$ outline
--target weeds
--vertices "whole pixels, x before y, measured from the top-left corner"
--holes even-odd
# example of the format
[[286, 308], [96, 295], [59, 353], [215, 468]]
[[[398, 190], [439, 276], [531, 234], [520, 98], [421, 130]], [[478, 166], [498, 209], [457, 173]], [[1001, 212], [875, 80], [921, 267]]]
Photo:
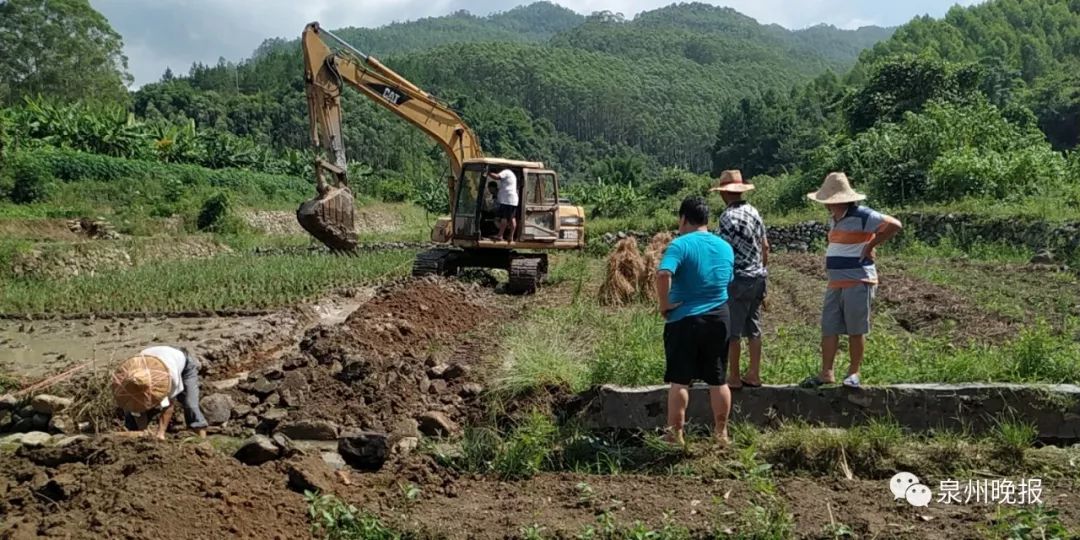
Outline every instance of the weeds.
[[991, 434], [991, 441], [999, 458], [1009, 463], [1019, 464], [1023, 462], [1025, 452], [1034, 444], [1037, 438], [1038, 431], [1034, 424], [1027, 423], [1014, 419], [998, 419]]
[[398, 540], [402, 538], [402, 534], [384, 525], [379, 518], [371, 514], [360, 512], [356, 507], [345, 503], [333, 495], [304, 492], [307, 501], [309, 518], [312, 523], [312, 534], [328, 540]]
[[1020, 509], [1006, 510], [999, 507], [998, 513], [992, 520], [992, 525], [985, 529], [986, 536], [996, 538], [1012, 540], [1061, 540], [1075, 537], [1074, 533], [1069, 531], [1062, 522], [1057, 511], [1049, 510], [1041, 506], [1033, 509]]

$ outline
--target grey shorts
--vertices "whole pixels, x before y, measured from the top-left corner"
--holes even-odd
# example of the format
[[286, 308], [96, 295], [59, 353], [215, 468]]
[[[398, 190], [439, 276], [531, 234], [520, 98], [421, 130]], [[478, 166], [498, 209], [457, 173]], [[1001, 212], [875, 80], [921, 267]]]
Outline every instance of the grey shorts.
[[733, 339], [746, 338], [756, 338], [762, 336], [761, 323], [761, 307], [766, 294], [767, 286], [767, 278], [763, 276], [754, 278], [742, 277], [737, 277], [730, 283], [728, 293], [729, 298], [728, 303], [731, 320], [729, 337]]
[[832, 336], [846, 335], [853, 336], [869, 334], [871, 326], [870, 319], [872, 303], [876, 292], [876, 285], [865, 284], [839, 289], [827, 289], [825, 294], [821, 320], [822, 330], [822, 335], [827, 337]]

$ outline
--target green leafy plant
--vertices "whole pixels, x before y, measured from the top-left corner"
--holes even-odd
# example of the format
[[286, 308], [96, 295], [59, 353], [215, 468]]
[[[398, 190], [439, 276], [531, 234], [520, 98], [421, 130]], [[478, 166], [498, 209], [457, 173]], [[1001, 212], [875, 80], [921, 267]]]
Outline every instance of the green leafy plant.
[[328, 540], [399, 540], [403, 535], [383, 524], [377, 516], [362, 512], [352, 505], [347, 504], [331, 494], [319, 494], [305, 491], [305, 498], [308, 504], [308, 514], [312, 524], [312, 533]]

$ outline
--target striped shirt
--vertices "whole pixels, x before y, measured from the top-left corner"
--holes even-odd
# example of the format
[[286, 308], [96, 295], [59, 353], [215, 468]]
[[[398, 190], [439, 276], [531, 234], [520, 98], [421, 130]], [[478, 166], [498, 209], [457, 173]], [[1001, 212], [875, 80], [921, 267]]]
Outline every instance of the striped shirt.
[[850, 287], [865, 283], [874, 284], [878, 282], [877, 271], [873, 261], [862, 257], [866, 245], [871, 242], [884, 224], [884, 216], [878, 212], [863, 206], [852, 206], [840, 220], [830, 219], [829, 241], [826, 256], [826, 265], [829, 282], [828, 287], [834, 289]]

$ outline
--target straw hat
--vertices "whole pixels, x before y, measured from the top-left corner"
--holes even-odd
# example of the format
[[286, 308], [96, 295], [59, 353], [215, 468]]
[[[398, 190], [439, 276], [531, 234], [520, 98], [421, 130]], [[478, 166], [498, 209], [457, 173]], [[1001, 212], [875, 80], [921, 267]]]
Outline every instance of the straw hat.
[[142, 413], [160, 404], [167, 396], [171, 388], [171, 379], [167, 368], [163, 361], [155, 357], [146, 355], [140, 355], [129, 359], [123, 363], [113, 375], [112, 390], [116, 403], [122, 410], [133, 413]]
[[727, 170], [723, 171], [715, 186], [710, 189], [711, 192], [745, 193], [754, 190], [756, 186], [744, 182], [740, 170]]
[[866, 195], [854, 191], [846, 174], [839, 172], [829, 173], [819, 190], [813, 193], [810, 193], [806, 196], [813, 201], [825, 204], [839, 204], [857, 202], [867, 199]]

